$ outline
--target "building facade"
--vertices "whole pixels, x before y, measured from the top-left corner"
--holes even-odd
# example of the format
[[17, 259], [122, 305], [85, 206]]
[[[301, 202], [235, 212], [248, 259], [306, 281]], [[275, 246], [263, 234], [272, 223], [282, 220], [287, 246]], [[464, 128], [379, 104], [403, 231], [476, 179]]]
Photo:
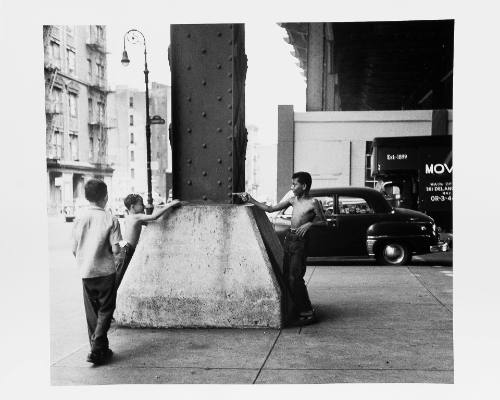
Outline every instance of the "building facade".
[[276, 170], [276, 144], [272, 143], [268, 143], [263, 140], [257, 126], [249, 124], [247, 125], [248, 137], [248, 141], [246, 150], [245, 169], [245, 190], [258, 200], [268, 203], [274, 203], [276, 200], [275, 192]]
[[67, 209], [75, 208], [84, 201], [83, 187], [86, 180], [94, 177], [103, 179], [111, 192], [111, 179], [113, 172], [108, 159], [108, 135], [107, 106], [106, 47], [106, 30], [104, 26], [97, 25], [85, 26], [73, 26], [52, 25], [44, 27], [44, 63], [46, 130], [46, 148], [48, 192], [48, 215], [58, 214]]
[[286, 41], [293, 46], [293, 52], [306, 78], [306, 112], [295, 112], [291, 105], [279, 105], [278, 110], [277, 199], [288, 191], [290, 174], [295, 170], [311, 171], [314, 187], [362, 186], [377, 187], [377, 181], [372, 177], [371, 162], [372, 141], [377, 137], [452, 135], [454, 20], [431, 20], [425, 21], [286, 23], [280, 25], [287, 30]]
[[[147, 184], [145, 116], [145, 92], [122, 85], [117, 85], [115, 91], [108, 96], [110, 115], [112, 121], [110, 149], [110, 159], [114, 169], [113, 180], [113, 201], [121, 202], [126, 195], [130, 193], [147, 194]], [[166, 200], [168, 196], [167, 179], [166, 173], [169, 169], [170, 149], [168, 137], [168, 124], [170, 87], [162, 84], [152, 82], [150, 90], [150, 116], [159, 115], [165, 120], [165, 124], [151, 126], [151, 153], [152, 187], [154, 201], [161, 199]]]

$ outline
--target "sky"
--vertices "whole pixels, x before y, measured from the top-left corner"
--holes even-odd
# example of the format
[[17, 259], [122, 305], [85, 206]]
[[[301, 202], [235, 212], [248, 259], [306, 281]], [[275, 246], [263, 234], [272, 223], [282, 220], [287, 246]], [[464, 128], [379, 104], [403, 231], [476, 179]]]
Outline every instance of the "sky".
[[[246, 84], [246, 124], [258, 126], [257, 136], [248, 139], [265, 144], [275, 144], [277, 140], [277, 106], [281, 104], [293, 104], [295, 111], [305, 111], [305, 78], [297, 64], [298, 60], [290, 54], [294, 48], [283, 40], [287, 32], [275, 23], [269, 22], [262, 23], [250, 22], [245, 24], [245, 42], [248, 65]], [[108, 81], [112, 88], [116, 85], [123, 84], [136, 89], [144, 90], [144, 72], [143, 45], [125, 42], [130, 61], [129, 67], [121, 66], [124, 33], [133, 28], [140, 30], [146, 38], [149, 81], [171, 85], [171, 79], [168, 61], [168, 46], [170, 39], [170, 25], [168, 21], [161, 24], [134, 25], [115, 23], [107, 25]]]

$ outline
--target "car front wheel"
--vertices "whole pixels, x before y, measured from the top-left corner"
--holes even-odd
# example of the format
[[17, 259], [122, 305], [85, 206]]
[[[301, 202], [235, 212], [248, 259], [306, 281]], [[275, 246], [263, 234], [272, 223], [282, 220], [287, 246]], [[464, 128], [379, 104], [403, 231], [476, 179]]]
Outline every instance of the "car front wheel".
[[411, 254], [410, 250], [408, 246], [402, 243], [394, 242], [388, 242], [390, 243], [385, 243], [380, 246], [377, 252], [377, 260], [379, 264], [384, 265], [405, 265], [409, 263], [411, 259]]

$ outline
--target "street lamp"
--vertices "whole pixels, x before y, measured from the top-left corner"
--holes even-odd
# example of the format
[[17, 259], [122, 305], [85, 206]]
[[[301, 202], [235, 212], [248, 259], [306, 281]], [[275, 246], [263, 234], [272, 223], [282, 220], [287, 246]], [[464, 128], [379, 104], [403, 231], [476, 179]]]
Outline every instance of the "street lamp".
[[133, 44], [137, 44], [141, 37], [144, 48], [144, 70], [146, 90], [145, 94], [146, 114], [146, 145], [147, 167], [147, 188], [148, 192], [147, 197], [146, 214], [151, 214], [153, 210], [152, 187], [151, 160], [151, 122], [149, 114], [149, 100], [148, 77], [147, 56], [146, 41], [143, 33], [136, 29], [131, 29], [124, 34], [123, 41], [123, 53], [121, 62], [123, 66], [128, 66], [130, 62], [126, 49], [125, 40], [126, 39]]

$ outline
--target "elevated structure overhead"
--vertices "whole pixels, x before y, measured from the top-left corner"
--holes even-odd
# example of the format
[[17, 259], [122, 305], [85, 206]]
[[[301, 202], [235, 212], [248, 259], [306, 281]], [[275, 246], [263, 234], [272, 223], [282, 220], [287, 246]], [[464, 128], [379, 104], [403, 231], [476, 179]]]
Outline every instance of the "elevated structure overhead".
[[328, 23], [284, 23], [280, 25], [287, 30], [288, 37], [287, 41], [294, 46], [294, 52], [307, 79], [307, 111], [356, 111], [377, 110], [452, 109], [453, 43], [454, 20], [434, 20], [427, 21], [356, 22]]

